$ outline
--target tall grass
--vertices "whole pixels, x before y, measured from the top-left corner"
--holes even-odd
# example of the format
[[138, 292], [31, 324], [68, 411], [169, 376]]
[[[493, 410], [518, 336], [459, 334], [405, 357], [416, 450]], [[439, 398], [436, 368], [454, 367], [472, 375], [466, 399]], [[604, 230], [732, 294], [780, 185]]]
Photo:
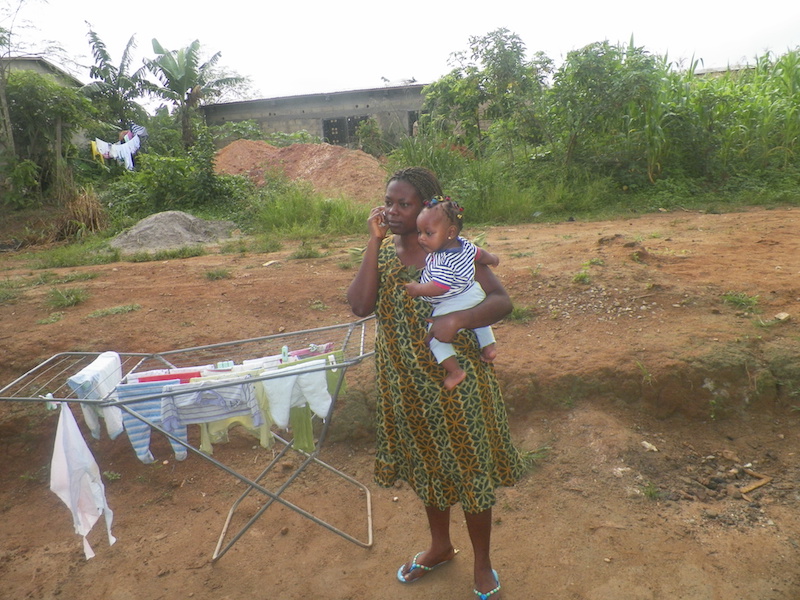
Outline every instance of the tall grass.
[[346, 235], [365, 232], [369, 211], [371, 207], [343, 199], [328, 199], [314, 192], [307, 186], [295, 184], [291, 185], [281, 184], [267, 191], [265, 198], [254, 207], [253, 229], [282, 237], [305, 239], [322, 235]]

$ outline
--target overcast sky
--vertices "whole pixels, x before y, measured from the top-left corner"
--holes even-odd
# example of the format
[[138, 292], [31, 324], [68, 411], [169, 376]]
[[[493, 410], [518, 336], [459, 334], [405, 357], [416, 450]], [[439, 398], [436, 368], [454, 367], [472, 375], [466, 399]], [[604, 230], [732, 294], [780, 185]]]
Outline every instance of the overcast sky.
[[[19, 16], [34, 28], [16, 32], [34, 50], [44, 47], [44, 40], [56, 40], [85, 70], [72, 72], [82, 81], [88, 81], [88, 66], [91, 62], [86, 20], [106, 44], [116, 65], [127, 40], [134, 34], [138, 44], [136, 67], [142, 56], [153, 56], [151, 39], [156, 38], [167, 49], [183, 48], [197, 38], [208, 53], [222, 52], [221, 65], [251, 78], [260, 98], [382, 87], [386, 78], [394, 83], [413, 78], [422, 83], [430, 83], [448, 72], [450, 53], [468, 49], [468, 39], [504, 27], [520, 37], [530, 53], [543, 51], [559, 65], [567, 52], [597, 41], [627, 42], [633, 34], [636, 44], [673, 60], [702, 59], [705, 69], [745, 63], [769, 50], [779, 55], [800, 45], [800, 2], [679, 0], [669, 2], [556, 0], [547, 3], [495, 0], [479, 4], [424, 0], [390, 3], [358, 0], [326, 1], [314, 0], [189, 2], [170, 0], [138, 0], [133, 2], [74, 0], [27, 0]], [[16, 5], [18, 0], [0, 0], [0, 6]]]

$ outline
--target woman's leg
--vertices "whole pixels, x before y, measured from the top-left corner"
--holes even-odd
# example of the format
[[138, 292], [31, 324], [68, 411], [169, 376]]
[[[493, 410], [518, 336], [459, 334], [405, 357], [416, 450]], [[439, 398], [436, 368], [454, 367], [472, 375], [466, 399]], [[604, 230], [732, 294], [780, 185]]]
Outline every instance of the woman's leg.
[[[456, 553], [450, 538], [450, 508], [442, 510], [427, 506], [425, 507], [431, 538], [431, 543], [429, 548], [417, 557], [417, 563], [429, 567], [435, 566], [452, 559]], [[415, 569], [411, 572], [412, 559], [404, 565], [402, 572], [409, 582], [421, 577], [428, 572], [423, 569]]]
[[[492, 519], [492, 508], [476, 513], [465, 513], [465, 517], [474, 555], [474, 586], [479, 592], [486, 593], [497, 587], [497, 583], [492, 572], [490, 554]], [[493, 595], [492, 600], [498, 600], [498, 595]]]

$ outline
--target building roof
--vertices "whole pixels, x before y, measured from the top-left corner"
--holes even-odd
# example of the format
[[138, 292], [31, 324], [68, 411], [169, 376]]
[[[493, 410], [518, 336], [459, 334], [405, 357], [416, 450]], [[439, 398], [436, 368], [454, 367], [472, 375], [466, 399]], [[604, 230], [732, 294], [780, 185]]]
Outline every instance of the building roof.
[[35, 55], [24, 56], [0, 57], [0, 61], [9, 64], [11, 70], [18, 71], [29, 70], [52, 75], [60, 82], [65, 85], [76, 87], [81, 87], [85, 84], [71, 74], [41, 56]]

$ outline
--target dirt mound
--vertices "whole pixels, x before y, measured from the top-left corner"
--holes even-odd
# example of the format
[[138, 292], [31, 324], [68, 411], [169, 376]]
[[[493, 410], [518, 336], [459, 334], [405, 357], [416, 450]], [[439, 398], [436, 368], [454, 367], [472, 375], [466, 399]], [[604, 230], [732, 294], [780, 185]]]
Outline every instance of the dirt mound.
[[215, 243], [221, 239], [228, 238], [235, 227], [234, 223], [227, 221], [207, 221], [180, 211], [166, 211], [151, 215], [142, 220], [129, 230], [115, 237], [110, 243], [112, 247], [117, 248], [124, 253], [130, 253], [140, 251], [153, 251], [173, 249], [188, 246]]
[[219, 151], [216, 156], [215, 167], [217, 173], [245, 175], [261, 186], [264, 182], [265, 172], [271, 169], [279, 169], [290, 179], [308, 181], [318, 193], [335, 197], [342, 196], [363, 202], [378, 202], [383, 196], [387, 174], [377, 159], [361, 151], [327, 144], [296, 144], [280, 149], [264, 142], [248, 140], [237, 140]]

